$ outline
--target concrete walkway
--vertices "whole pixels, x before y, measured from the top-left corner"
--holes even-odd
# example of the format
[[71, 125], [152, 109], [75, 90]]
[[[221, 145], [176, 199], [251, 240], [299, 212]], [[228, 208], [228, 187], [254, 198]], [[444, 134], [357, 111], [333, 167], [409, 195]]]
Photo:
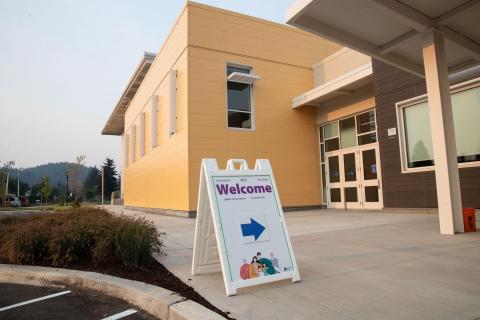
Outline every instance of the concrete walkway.
[[[166, 247], [167, 256], [159, 257], [159, 261], [180, 278], [194, 287], [207, 299], [222, 310], [231, 312], [233, 317], [240, 319], [359, 319], [364, 320], [383, 319], [480, 319], [480, 233], [461, 234], [454, 236], [443, 236], [439, 234], [437, 217], [433, 214], [421, 214], [370, 212], [334, 212], [325, 210], [294, 212], [287, 213], [287, 224], [291, 237], [302, 279], [300, 283], [293, 284], [288, 281], [241, 290], [237, 296], [226, 297], [222, 278], [220, 273], [191, 277], [190, 272], [195, 221], [191, 219], [150, 214], [137, 211], [123, 210], [128, 214], [144, 216], [153, 221], [163, 231], [167, 232]], [[116, 207], [117, 212], [123, 209]]]

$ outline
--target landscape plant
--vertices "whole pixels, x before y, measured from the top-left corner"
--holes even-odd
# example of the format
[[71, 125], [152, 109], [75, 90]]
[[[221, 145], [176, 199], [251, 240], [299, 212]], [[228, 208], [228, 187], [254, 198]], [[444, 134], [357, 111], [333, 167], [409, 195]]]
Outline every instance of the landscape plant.
[[69, 209], [63, 212], [46, 213], [24, 217], [8, 217], [0, 218], [0, 263], [40, 265], [58, 267], [72, 267], [76, 265], [96, 267], [112, 263], [120, 263], [129, 268], [136, 268], [149, 265], [153, 260], [153, 253], [162, 254], [163, 238], [164, 234], [159, 232], [151, 222], [144, 219], [121, 215], [114, 215], [105, 210], [91, 207]]

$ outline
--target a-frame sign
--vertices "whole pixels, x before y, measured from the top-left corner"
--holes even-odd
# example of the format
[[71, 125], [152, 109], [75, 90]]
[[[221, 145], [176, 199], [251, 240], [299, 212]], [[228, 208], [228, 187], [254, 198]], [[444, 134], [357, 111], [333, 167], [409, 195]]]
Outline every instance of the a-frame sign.
[[226, 290], [228, 296], [235, 295], [238, 288], [262, 284], [291, 278], [294, 283], [300, 280], [298, 269], [285, 223], [284, 215], [269, 160], [257, 160], [254, 169], [249, 169], [246, 160], [230, 159], [225, 170], [218, 168], [216, 159], [202, 159], [192, 266], [192, 275], [222, 271]]

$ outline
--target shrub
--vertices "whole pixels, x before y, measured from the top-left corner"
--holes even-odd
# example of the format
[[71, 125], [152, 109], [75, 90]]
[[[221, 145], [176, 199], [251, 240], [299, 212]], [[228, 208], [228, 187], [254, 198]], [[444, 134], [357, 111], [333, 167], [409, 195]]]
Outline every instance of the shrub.
[[147, 265], [152, 262], [152, 252], [161, 253], [163, 233], [159, 233], [153, 224], [145, 220], [126, 216], [116, 216], [102, 209], [88, 208], [74, 208], [61, 212], [47, 213], [25, 217], [6, 217], [0, 219], [0, 261], [5, 263], [22, 264], [38, 264], [59, 267], [68, 267], [78, 263], [95, 266], [103, 265], [116, 260], [129, 267], [139, 267]]
[[142, 265], [146, 265], [150, 263], [152, 258], [151, 252], [154, 251], [159, 252], [161, 245], [155, 232], [156, 228], [151, 222], [148, 222], [144, 219], [138, 219], [130, 223], [124, 223], [121, 227], [119, 232], [116, 233], [115, 242], [116, 253], [126, 266], [135, 267]]

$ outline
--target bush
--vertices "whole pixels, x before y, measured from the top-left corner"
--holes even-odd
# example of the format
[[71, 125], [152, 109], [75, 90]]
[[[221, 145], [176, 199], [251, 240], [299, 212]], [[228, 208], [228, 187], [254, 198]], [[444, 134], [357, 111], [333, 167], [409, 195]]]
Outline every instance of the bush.
[[125, 216], [116, 216], [102, 209], [90, 208], [75, 208], [64, 211], [24, 217], [6, 217], [0, 219], [0, 261], [4, 263], [21, 264], [33, 264], [48, 265], [56, 267], [67, 267], [77, 264], [97, 266], [118, 261], [129, 267], [140, 267], [152, 263], [152, 253], [161, 253], [163, 233], [159, 233], [154, 225], [147, 220]]

